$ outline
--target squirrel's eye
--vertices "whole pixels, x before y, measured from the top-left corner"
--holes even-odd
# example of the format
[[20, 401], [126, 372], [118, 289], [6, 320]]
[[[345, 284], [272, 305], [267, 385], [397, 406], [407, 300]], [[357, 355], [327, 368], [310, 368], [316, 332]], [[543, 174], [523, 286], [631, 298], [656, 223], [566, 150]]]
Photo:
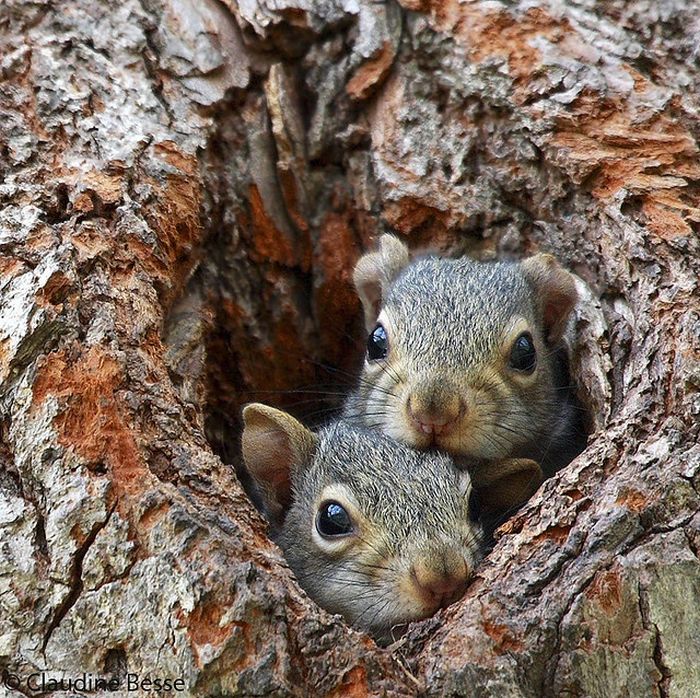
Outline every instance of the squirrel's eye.
[[377, 324], [373, 331], [369, 335], [367, 343], [367, 353], [369, 360], [376, 360], [385, 358], [388, 352], [389, 345], [386, 330], [381, 324]]
[[349, 514], [338, 502], [332, 501], [321, 503], [316, 518], [316, 526], [317, 530], [322, 536], [327, 537], [346, 535], [353, 532], [353, 527]]
[[511, 368], [524, 373], [532, 373], [536, 367], [537, 359], [536, 352], [531, 334], [527, 332], [523, 332], [516, 340], [511, 351], [509, 364]]

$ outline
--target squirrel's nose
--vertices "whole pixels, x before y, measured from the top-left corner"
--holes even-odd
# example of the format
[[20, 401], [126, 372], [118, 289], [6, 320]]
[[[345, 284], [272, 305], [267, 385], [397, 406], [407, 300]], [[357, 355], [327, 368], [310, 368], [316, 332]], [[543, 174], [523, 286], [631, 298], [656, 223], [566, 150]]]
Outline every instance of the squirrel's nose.
[[463, 555], [453, 548], [446, 548], [438, 551], [431, 551], [421, 556], [414, 564], [412, 570], [412, 577], [419, 594], [429, 603], [439, 606], [445, 605], [456, 599], [465, 590], [468, 577], [468, 567]]
[[409, 395], [407, 403], [407, 411], [417, 430], [421, 431], [427, 434], [440, 434], [447, 433], [456, 423], [458, 419], [465, 411], [466, 407], [456, 389], [451, 389], [449, 385], [441, 385], [434, 384], [427, 386], [418, 386]]

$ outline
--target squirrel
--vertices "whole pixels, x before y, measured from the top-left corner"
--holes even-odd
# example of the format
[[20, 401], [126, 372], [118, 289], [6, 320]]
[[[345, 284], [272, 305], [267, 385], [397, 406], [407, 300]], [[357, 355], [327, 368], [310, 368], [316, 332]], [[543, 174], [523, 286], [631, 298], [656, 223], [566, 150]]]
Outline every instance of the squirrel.
[[342, 414], [420, 449], [435, 447], [448, 452], [463, 466], [471, 464], [479, 474], [490, 462], [508, 458], [529, 458], [538, 462], [548, 477], [584, 450], [586, 438], [582, 410], [569, 384], [568, 358], [561, 340], [577, 297], [574, 278], [549, 254], [538, 254], [517, 262], [481, 262], [466, 258], [451, 259], [428, 256], [411, 261], [408, 247], [393, 235], [381, 236], [378, 250], [361, 256], [354, 270], [354, 282], [363, 306], [368, 334], [366, 359], [358, 388], [347, 399]]
[[375, 636], [378, 642], [389, 642], [397, 626], [426, 617], [461, 596], [485, 550], [485, 534], [481, 517], [519, 505], [532, 491], [531, 482], [540, 482], [539, 464], [527, 459], [508, 459], [476, 490], [467, 471], [458, 469], [447, 454], [415, 450], [380, 433], [339, 419], [313, 433], [289, 414], [255, 402], [243, 409], [242, 458], [260, 493], [273, 540], [280, 546], [300, 585], [312, 599], [332, 613], [339, 613], [352, 625]]

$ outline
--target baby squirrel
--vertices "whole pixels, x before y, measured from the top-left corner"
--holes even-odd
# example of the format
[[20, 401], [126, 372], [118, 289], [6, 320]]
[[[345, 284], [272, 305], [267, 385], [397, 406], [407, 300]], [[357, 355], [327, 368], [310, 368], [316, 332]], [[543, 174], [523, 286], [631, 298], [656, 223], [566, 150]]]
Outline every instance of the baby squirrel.
[[260, 491], [274, 541], [278, 543], [302, 587], [319, 604], [382, 641], [391, 639], [392, 627], [426, 617], [461, 596], [484, 551], [484, 531], [479, 517], [492, 511], [505, 510], [522, 502], [532, 491], [530, 483], [539, 481], [540, 467], [532, 460], [514, 459], [505, 462], [474, 492], [468, 471], [458, 469], [446, 454], [416, 451], [381, 434], [340, 420], [313, 433], [288, 414], [259, 403], [245, 406], [242, 445], [244, 463]]
[[567, 356], [560, 342], [577, 295], [572, 275], [560, 267], [551, 255], [538, 254], [519, 262], [478, 262], [467, 258], [449, 259], [428, 256], [411, 262], [407, 246], [391, 235], [382, 235], [378, 251], [362, 256], [354, 269], [354, 281], [363, 305], [368, 336], [366, 359], [359, 387], [347, 401], [343, 414], [420, 449], [435, 446], [452, 454], [460, 463], [463, 458], [479, 463], [514, 457], [535, 459], [548, 476], [574, 458], [586, 446], [581, 409], [569, 386]]

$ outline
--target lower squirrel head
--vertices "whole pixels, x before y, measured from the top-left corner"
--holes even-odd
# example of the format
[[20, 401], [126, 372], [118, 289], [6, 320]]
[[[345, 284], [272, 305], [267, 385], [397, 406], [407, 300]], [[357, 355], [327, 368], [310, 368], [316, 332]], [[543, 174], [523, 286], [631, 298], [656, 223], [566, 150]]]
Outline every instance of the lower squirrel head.
[[559, 359], [555, 355], [577, 296], [573, 276], [561, 268], [551, 255], [539, 254], [519, 262], [478, 262], [467, 258], [453, 259], [426, 257], [411, 261], [407, 247], [394, 236], [383, 235], [378, 251], [362, 256], [355, 267], [354, 280], [364, 308], [368, 333], [367, 353], [360, 386], [347, 402], [345, 414], [417, 448], [435, 446], [454, 455], [487, 461], [519, 455], [540, 459], [550, 440], [556, 441], [557, 430], [566, 428], [566, 397], [561, 384]]
[[473, 491], [470, 476], [444, 454], [417, 451], [375, 432], [339, 420], [314, 433], [286, 413], [258, 403], [245, 407], [242, 446], [244, 462], [260, 492], [275, 541], [280, 545], [301, 586], [314, 600], [329, 611], [343, 615], [348, 622], [383, 639], [390, 639], [392, 627], [427, 617], [461, 596], [484, 552], [484, 530], [479, 518], [484, 512], [504, 510], [523, 501], [531, 492], [530, 482], [539, 482], [539, 467], [534, 461], [513, 459], [477, 491]]

